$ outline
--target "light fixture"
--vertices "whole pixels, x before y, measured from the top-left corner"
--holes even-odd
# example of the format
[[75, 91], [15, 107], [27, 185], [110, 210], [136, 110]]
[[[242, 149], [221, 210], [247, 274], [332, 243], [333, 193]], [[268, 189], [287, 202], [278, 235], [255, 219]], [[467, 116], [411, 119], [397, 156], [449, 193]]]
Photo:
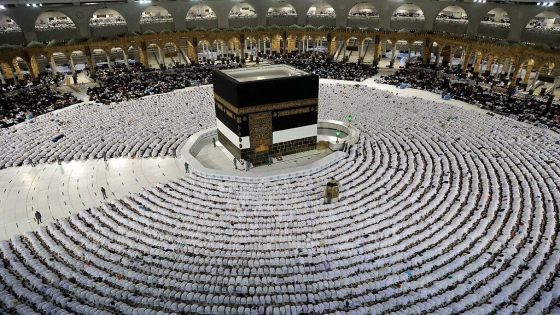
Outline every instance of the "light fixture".
[[32, 7], [36, 7], [38, 6], [34, 3], [33, 2]]
[[31, 4], [27, 3], [26, 6], [29, 7], [30, 5]]
[[0, 5], [0, 10], [5, 10], [5, 6], [4, 5]]

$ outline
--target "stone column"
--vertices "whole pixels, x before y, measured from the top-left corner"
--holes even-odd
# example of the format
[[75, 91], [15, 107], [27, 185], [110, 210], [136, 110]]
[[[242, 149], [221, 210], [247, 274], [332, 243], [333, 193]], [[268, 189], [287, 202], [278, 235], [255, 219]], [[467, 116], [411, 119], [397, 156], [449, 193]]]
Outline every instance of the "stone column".
[[[128, 56], [126, 52], [126, 51], [123, 50], [123, 60], [125, 64], [126, 67], [129, 68]], [[180, 49], [179, 47], [178, 49]]]
[[33, 78], [37, 78], [38, 77], [40, 72], [39, 69], [39, 68], [36, 62], [33, 58], [29, 58], [31, 59], [26, 60], [26, 62], [28, 65], [29, 71], [30, 73]]
[[395, 40], [392, 45], [392, 49], [390, 62], [389, 67], [392, 68], [394, 67], [394, 64], [396, 52], [396, 46], [397, 44]]
[[488, 73], [486, 74], [491, 75], [493, 66], [494, 64], [494, 57], [493, 55], [489, 55], [486, 65], [486, 69], [485, 73]]
[[429, 65], [431, 61], [431, 52], [433, 43], [430, 41], [426, 40], [424, 45], [423, 54], [423, 64], [425, 65]]
[[245, 60], [245, 51], [246, 43], [244, 34], [241, 34], [239, 38], [240, 44], [240, 61]]
[[23, 73], [22, 73], [18, 63], [16, 58], [15, 60], [14, 58], [12, 65], [13, 63], [14, 79], [16, 79], [19, 81], [23, 80]]
[[472, 53], [473, 52], [469, 49], [467, 49], [465, 54], [464, 55], [463, 59], [462, 68], [461, 69], [463, 74], [466, 74], [468, 67], [469, 60]]
[[445, 67], [451, 64], [452, 62], [452, 47], [448, 46], [446, 46], [442, 48], [442, 53], [441, 51], [442, 57], [441, 55], [442, 61], [442, 66]]
[[112, 70], [112, 66], [110, 57], [108, 53], [106, 53], [106, 58], [108, 66], [109, 69]]
[[145, 42], [142, 42], [138, 48], [140, 63], [142, 63], [143, 66], [147, 68], [149, 67], [149, 62], [148, 62], [146, 46]]
[[381, 51], [380, 38], [379, 36], [375, 36], [374, 41], [374, 61], [379, 61], [381, 55]]
[[517, 78], [519, 74], [520, 70], [521, 66], [520, 68], [519, 62], [517, 62], [514, 64], [514, 68], [513, 73], [510, 80], [510, 84], [508, 84], [512, 87], [515, 87], [517, 84]]
[[538, 77], [540, 73], [540, 71], [536, 71], [535, 74], [535, 75], [532, 81], [529, 90], [534, 89], [536, 84], [538, 80]]
[[56, 77], [57, 71], [57, 66], [54, 59], [54, 55], [51, 55], [50, 60], [51, 71], [51, 75], [52, 77]]
[[74, 62], [72, 56], [72, 54], [70, 54], [69, 59], [70, 67], [73, 75], [74, 74], [76, 73], [76, 70]]
[[533, 66], [533, 64], [528, 64], [527, 66], [525, 75], [523, 80], [522, 83], [527, 84], [529, 83], [530, 76], [532, 72]]
[[475, 55], [475, 60], [473, 68], [474, 68], [473, 71], [475, 73], [479, 73], [480, 71], [481, 64], [482, 58], [482, 54], [478, 52], [476, 52]]
[[439, 46], [437, 47], [437, 51], [435, 63], [436, 68], [440, 67], [439, 66], [439, 62], [443, 49], [443, 47]]

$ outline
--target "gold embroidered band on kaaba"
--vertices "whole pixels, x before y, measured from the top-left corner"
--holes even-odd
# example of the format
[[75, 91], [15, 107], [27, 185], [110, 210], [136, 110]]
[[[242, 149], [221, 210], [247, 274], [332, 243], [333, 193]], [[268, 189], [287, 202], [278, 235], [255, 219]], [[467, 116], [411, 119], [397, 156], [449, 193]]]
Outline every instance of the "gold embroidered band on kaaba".
[[214, 97], [215, 101], [237, 115], [244, 115], [256, 112], [269, 111], [282, 110], [304, 106], [314, 105], [318, 105], [318, 98], [313, 98], [284, 102], [265, 104], [258, 105], [247, 107], [239, 108], [233, 105], [214, 92]]

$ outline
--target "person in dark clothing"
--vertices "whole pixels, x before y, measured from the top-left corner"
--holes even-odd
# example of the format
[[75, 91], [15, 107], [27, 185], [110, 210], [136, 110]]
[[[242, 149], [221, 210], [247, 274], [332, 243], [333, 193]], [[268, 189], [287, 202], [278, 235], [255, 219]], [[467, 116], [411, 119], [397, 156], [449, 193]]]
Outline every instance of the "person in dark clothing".
[[35, 219], [37, 223], [37, 224], [41, 224], [42, 222], [42, 216], [40, 212], [39, 211], [35, 211]]
[[101, 187], [101, 192], [104, 199], [107, 199], [106, 189], [103, 187]]

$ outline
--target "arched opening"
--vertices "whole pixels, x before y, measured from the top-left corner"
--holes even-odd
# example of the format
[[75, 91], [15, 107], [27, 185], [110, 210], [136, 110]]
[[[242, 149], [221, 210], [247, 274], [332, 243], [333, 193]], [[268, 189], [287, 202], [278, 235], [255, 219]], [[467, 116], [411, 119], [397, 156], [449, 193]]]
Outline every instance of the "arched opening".
[[348, 26], [352, 27], [367, 28], [374, 28], [378, 27], [379, 21], [379, 11], [370, 3], [363, 2], [365, 3], [359, 3], [355, 5], [350, 9], [348, 17]]
[[315, 50], [316, 43], [314, 39], [309, 35], [303, 35], [298, 41], [297, 45], [298, 44], [297, 48], [299, 52], [304, 53], [311, 52]]
[[413, 63], [418, 62], [422, 62], [422, 55], [424, 50], [424, 46], [425, 46], [424, 42], [420, 40], [418, 40], [413, 42], [410, 46], [409, 53], [407, 58], [407, 62]]
[[6, 33], [10, 33], [21, 32], [21, 28], [19, 26], [15, 21], [8, 17], [4, 15], [0, 14], [0, 34]]
[[234, 5], [230, 11], [229, 14], [229, 18], [254, 18], [257, 16], [256, 11], [250, 4], [246, 3], [239, 3], [235, 5]]
[[26, 41], [25, 40], [22, 30], [16, 22], [9, 17], [0, 14], [0, 42], [7, 44], [20, 44]]
[[462, 66], [462, 62], [465, 54], [465, 49], [461, 46], [454, 48], [453, 50], [452, 48], [451, 55], [451, 61], [450, 66], [459, 68]]
[[310, 7], [307, 13], [308, 16], [318, 16], [335, 18], [336, 14], [334, 9], [330, 4], [326, 3], [320, 3], [314, 5]]
[[178, 66], [184, 63], [178, 48], [176, 44], [168, 42], [169, 43], [165, 43], [162, 49], [162, 56], [163, 62], [166, 66], [167, 67], [173, 67]]
[[215, 43], [211, 43], [207, 40], [203, 40], [198, 42], [197, 49], [197, 54], [199, 63], [208, 64], [212, 64], [217, 57], [216, 45], [213, 44]]
[[121, 47], [115, 47], [111, 48], [109, 56], [110, 60], [116, 64], [126, 65], [125, 53]]
[[525, 31], [522, 37], [522, 41], [534, 43], [540, 43], [552, 46], [557, 46], [560, 41], [560, 16], [557, 12], [546, 11], [540, 13], [530, 20], [526, 26]]
[[510, 24], [510, 20], [508, 15], [506, 11], [500, 8], [495, 8], [491, 10], [490, 10], [483, 19], [482, 18], [481, 24], [485, 24], [490, 25], [497, 27], [508, 27], [509, 29]]
[[229, 55], [228, 47], [227, 43], [224, 40], [220, 39], [216, 39], [212, 44], [213, 49], [215, 50], [216, 56], [216, 62], [218, 63], [225, 64], [229, 64], [229, 58], [228, 53]]
[[186, 27], [191, 29], [196, 28], [201, 28], [210, 29], [218, 27], [216, 14], [210, 6], [203, 4], [199, 3], [191, 7], [188, 11], [185, 19]]
[[464, 9], [459, 6], [448, 6], [439, 12], [437, 16], [435, 22], [435, 30], [440, 31], [451, 33], [461, 34], [465, 34], [468, 24], [468, 17]]
[[103, 49], [93, 49], [92, 54], [91, 52], [92, 58], [92, 62], [94, 63], [94, 67], [99, 68], [108, 68], [109, 64], [108, 61], [109, 57]]
[[528, 89], [529, 91], [533, 91], [533, 94], [543, 97], [547, 95], [554, 95], [556, 89], [558, 85], [557, 77], [555, 77], [557, 65], [552, 62], [547, 62], [538, 69], [536, 69], [536, 74], [534, 77], [532, 82], [530, 82]]
[[344, 42], [342, 47], [335, 55], [335, 60], [339, 61], [348, 62], [356, 62], [358, 57], [360, 42], [357, 37], [350, 37]]
[[90, 61], [87, 60], [87, 56], [81, 51], [73, 51], [70, 56], [72, 62], [73, 62], [75, 70], [79, 72], [83, 71], [88, 65]]
[[231, 27], [257, 26], [257, 15], [256, 11], [249, 3], [241, 3], [235, 4], [232, 8], [229, 13], [229, 23]]
[[69, 58], [70, 66], [71, 64], [72, 75], [66, 78], [68, 85], [84, 83], [94, 83], [93, 79], [89, 75], [88, 71], [83, 71], [88, 69], [91, 63], [91, 60], [88, 60], [87, 55], [82, 51], [74, 51], [70, 54]]
[[123, 16], [118, 12], [112, 9], [105, 8], [95, 11], [90, 19], [89, 24], [91, 27], [95, 27], [112, 26], [126, 25], [126, 22]]
[[320, 36], [315, 39], [315, 43], [314, 50], [316, 52], [327, 53], [328, 49], [328, 46], [329, 42], [326, 36]]
[[297, 23], [297, 13], [295, 9], [291, 4], [279, 2], [273, 6], [268, 9], [267, 14], [267, 25], [274, 25], [285, 26], [295, 24]]
[[510, 28], [510, 20], [508, 15], [506, 11], [500, 8], [494, 8], [487, 13], [482, 19], [478, 30], [478, 34], [484, 36], [498, 38], [507, 38]]
[[425, 20], [424, 14], [422, 10], [417, 5], [411, 4], [406, 4], [399, 7], [394, 11], [392, 15], [390, 24], [392, 29], [395, 30], [407, 29], [408, 30], [422, 30]]
[[111, 36], [125, 34], [128, 30], [126, 21], [122, 15], [118, 12], [112, 9], [105, 8], [95, 11], [90, 19], [89, 23], [93, 37], [98, 37]]
[[315, 26], [327, 26], [334, 27], [336, 23], [336, 13], [333, 7], [329, 4], [325, 2], [320, 2], [315, 4], [308, 9], [307, 16], [307, 24]]
[[199, 20], [216, 19], [217, 17], [215, 13], [212, 9], [212, 8], [207, 5], [199, 3], [193, 6], [189, 9], [187, 13], [186, 20]]
[[379, 17], [379, 13], [377, 9], [370, 3], [365, 2], [363, 3], [359, 3], [353, 6], [349, 12], [349, 17], [371, 18], [377, 17], [378, 18]]
[[246, 37], [244, 45], [245, 45], [245, 59], [250, 61], [251, 62], [255, 61], [258, 53], [258, 42], [256, 38], [254, 37]]
[[297, 14], [295, 8], [291, 5], [287, 3], [279, 3], [274, 6], [270, 7], [267, 12], [267, 16], [297, 16]]
[[142, 56], [141, 58], [140, 54], [140, 51], [137, 46], [129, 46], [127, 50], [127, 56], [129, 64], [132, 64], [141, 63]]
[[74, 23], [68, 16], [61, 12], [57, 11], [49, 11], [41, 14], [37, 19], [35, 23], [35, 29], [38, 31], [45, 31], [67, 29], [77, 29]]
[[41, 54], [39, 55], [35, 55], [31, 56], [31, 64], [35, 64], [37, 66], [38, 72], [39, 73], [44, 73], [48, 71], [46, 70], [51, 68], [50, 67], [49, 61], [47, 57]]
[[154, 6], [147, 7], [142, 13], [140, 19], [140, 25], [142, 33], [149, 31], [159, 32], [164, 31], [172, 31], [174, 28], [172, 15], [168, 11], [168, 10], [160, 6]]
[[232, 38], [228, 40], [228, 49], [230, 53], [236, 60], [236, 62], [240, 62], [241, 43], [238, 38]]
[[163, 57], [161, 48], [156, 44], [152, 43], [146, 46], [146, 56], [147, 62], [149, 67], [159, 68], [161, 69], [164, 64], [164, 57]]
[[262, 41], [262, 50], [263, 54], [267, 55], [271, 55], [272, 53], [272, 43], [271, 39], [267, 36], [264, 36], [261, 41]]
[[560, 16], [557, 12], [546, 11], [540, 13], [530, 20], [526, 27], [527, 30], [549, 32], [560, 32]]
[[440, 11], [436, 17], [436, 21], [442, 21], [458, 23], [468, 23], [468, 17], [465, 10], [462, 8], [458, 6], [448, 6]]
[[56, 75], [62, 80], [66, 74], [71, 74], [72, 70], [70, 61], [65, 53], [58, 52], [53, 53], [49, 62], [49, 66], [52, 74]]

